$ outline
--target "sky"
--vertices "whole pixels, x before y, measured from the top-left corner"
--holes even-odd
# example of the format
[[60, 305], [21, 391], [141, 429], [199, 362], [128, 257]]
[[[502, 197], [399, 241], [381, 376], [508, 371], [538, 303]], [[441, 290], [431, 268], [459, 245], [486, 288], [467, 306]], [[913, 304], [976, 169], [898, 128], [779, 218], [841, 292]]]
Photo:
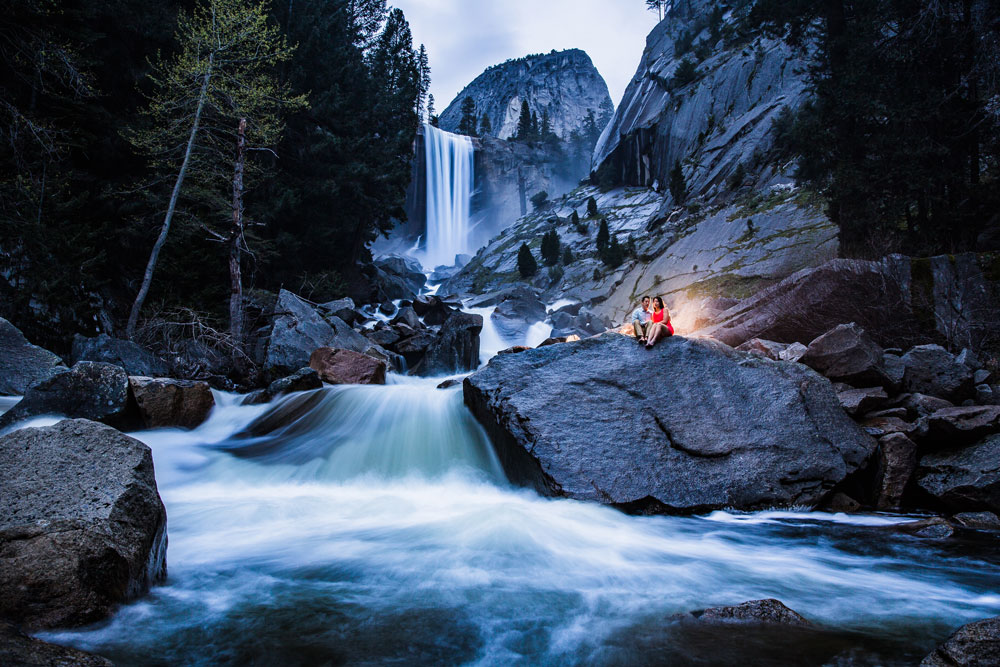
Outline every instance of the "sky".
[[629, 81], [637, 69], [645, 44], [646, 36], [656, 24], [656, 15], [645, 8], [645, 0], [454, 0], [390, 0], [390, 4], [403, 10], [411, 26], [415, 47], [425, 43], [430, 59], [432, 84], [430, 92], [434, 95], [436, 109], [440, 114], [464, 87], [489, 66], [533, 53], [546, 53], [554, 49], [579, 48], [587, 52], [608, 85], [612, 100], [617, 108]]

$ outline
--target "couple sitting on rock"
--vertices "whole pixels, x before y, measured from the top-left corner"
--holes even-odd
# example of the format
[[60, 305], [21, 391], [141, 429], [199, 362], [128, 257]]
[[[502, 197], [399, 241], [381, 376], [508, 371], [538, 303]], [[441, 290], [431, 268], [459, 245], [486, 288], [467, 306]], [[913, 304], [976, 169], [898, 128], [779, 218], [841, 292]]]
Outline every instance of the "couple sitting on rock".
[[658, 296], [652, 298], [652, 310], [650, 310], [650, 297], [644, 296], [641, 301], [641, 306], [634, 311], [632, 317], [632, 322], [635, 337], [649, 349], [660, 339], [671, 336], [675, 333], [670, 320], [669, 312], [664, 306], [662, 298]]

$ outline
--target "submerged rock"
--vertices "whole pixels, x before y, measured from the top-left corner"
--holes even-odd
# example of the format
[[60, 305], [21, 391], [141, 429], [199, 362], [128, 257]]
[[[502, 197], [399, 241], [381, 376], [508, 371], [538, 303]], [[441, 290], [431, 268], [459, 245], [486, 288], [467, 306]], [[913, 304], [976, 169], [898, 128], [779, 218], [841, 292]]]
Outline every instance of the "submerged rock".
[[22, 429], [0, 438], [0, 579], [0, 617], [21, 623], [28, 629], [83, 625], [107, 617], [116, 605], [141, 595], [165, 576], [166, 513], [157, 491], [151, 452], [146, 445], [107, 426], [86, 420], [65, 420], [51, 427]]
[[210, 386], [204, 382], [133, 376], [129, 378], [130, 387], [136, 402], [143, 426], [147, 428], [175, 427], [193, 429], [205, 421], [216, 404]]
[[29, 387], [66, 369], [59, 356], [27, 341], [22, 332], [5, 319], [0, 318], [0, 395], [23, 395]]
[[276, 380], [267, 387], [248, 394], [242, 401], [242, 405], [252, 405], [268, 403], [280, 396], [286, 394], [312, 390], [321, 388], [323, 384], [316, 370], [309, 368], [303, 368], [290, 376]]
[[692, 614], [701, 620], [711, 622], [740, 622], [762, 624], [800, 625], [812, 625], [808, 620], [776, 599], [751, 600], [734, 606], [710, 608]]
[[72, 349], [73, 362], [85, 361], [104, 362], [120, 366], [131, 376], [162, 377], [169, 373], [168, 364], [134, 342], [110, 337], [105, 333], [93, 338], [88, 338], [78, 335], [74, 337]]
[[1000, 616], [966, 624], [960, 628], [920, 663], [921, 667], [988, 667], [1000, 664]]
[[[667, 339], [650, 351], [621, 335], [607, 334], [568, 345], [555, 345], [497, 358], [465, 380], [465, 401], [491, 436], [510, 480], [533, 486], [544, 493], [611, 504], [629, 511], [691, 513], [726, 507], [749, 509], [816, 504], [839, 482], [868, 460], [877, 445], [844, 413], [829, 382], [804, 366], [761, 359], [708, 340]], [[637, 372], [640, 368], [662, 368], [669, 381]]]
[[99, 421], [115, 425], [126, 425], [129, 420], [129, 379], [123, 368], [112, 364], [84, 361], [76, 364], [73, 368], [50, 377], [34, 385], [26, 391], [23, 399], [7, 412], [0, 416], [0, 429], [32, 417], [48, 414]]

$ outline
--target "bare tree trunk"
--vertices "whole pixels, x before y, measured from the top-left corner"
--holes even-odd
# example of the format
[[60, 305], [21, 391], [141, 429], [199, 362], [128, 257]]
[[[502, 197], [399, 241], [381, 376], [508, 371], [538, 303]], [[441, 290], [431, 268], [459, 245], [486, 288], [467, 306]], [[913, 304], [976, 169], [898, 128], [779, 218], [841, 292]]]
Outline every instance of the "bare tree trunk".
[[167, 238], [181, 188], [184, 180], [198, 130], [210, 80], [213, 72], [213, 64], [214, 54], [210, 54], [208, 65], [202, 84], [197, 107], [191, 131], [180, 170], [176, 179], [160, 233], [153, 247], [145, 272], [142, 284], [132, 307], [127, 324], [126, 333], [127, 338], [133, 338], [139, 315], [149, 290], [160, 252]]
[[230, 331], [234, 344], [241, 344], [243, 336], [243, 297], [240, 262], [241, 254], [240, 244], [243, 238], [244, 227], [243, 214], [243, 184], [245, 153], [245, 139], [246, 119], [241, 119], [239, 123], [236, 155], [233, 182], [232, 226], [229, 237], [229, 263], [231, 282], [230, 309]]

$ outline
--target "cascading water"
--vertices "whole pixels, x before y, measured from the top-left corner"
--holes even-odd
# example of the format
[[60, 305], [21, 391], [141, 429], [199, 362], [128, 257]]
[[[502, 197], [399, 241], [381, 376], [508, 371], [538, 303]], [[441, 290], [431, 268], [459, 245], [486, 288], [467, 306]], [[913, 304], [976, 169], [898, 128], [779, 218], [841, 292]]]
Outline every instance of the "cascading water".
[[[213, 417], [195, 431], [161, 430], [134, 434], [153, 448], [158, 484], [169, 516], [168, 580], [143, 599], [122, 608], [109, 622], [81, 630], [44, 633], [42, 638], [95, 651], [120, 664], [492, 664], [820, 664], [839, 654], [853, 664], [913, 664], [958, 624], [1000, 613], [1000, 556], [995, 552], [952, 554], [945, 545], [900, 534], [892, 526], [911, 519], [885, 515], [861, 517], [793, 512], [717, 513], [703, 517], [631, 517], [600, 505], [544, 498], [506, 483], [485, 434], [463, 406], [460, 389], [435, 390], [434, 381], [394, 378], [386, 387], [335, 387], [279, 399], [267, 406], [237, 406], [235, 397], [220, 395]], [[673, 618], [690, 610], [775, 596], [823, 628], [749, 631], [731, 626], [702, 626]]]
[[423, 259], [425, 267], [432, 268], [439, 265], [453, 266], [457, 254], [467, 253], [469, 249], [470, 219], [470, 210], [474, 179], [474, 150], [470, 137], [449, 133], [426, 123], [424, 129], [426, 172], [426, 249]]

